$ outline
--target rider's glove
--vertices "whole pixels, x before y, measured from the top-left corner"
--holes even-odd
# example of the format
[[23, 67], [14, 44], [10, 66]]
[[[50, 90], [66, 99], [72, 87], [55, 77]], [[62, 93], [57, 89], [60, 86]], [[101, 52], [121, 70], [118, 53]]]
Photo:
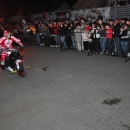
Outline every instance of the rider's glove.
[[23, 45], [19, 45], [19, 48], [22, 49], [23, 49]]

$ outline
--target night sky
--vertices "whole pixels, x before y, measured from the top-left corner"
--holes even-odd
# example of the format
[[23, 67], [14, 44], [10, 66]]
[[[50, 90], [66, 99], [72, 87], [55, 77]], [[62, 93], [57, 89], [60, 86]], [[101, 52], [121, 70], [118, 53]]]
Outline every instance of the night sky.
[[66, 1], [71, 7], [79, 0], [0, 0], [0, 17], [4, 17], [8, 15], [9, 16], [24, 15], [30, 14], [41, 13], [43, 11], [48, 12], [55, 11], [56, 8], [61, 5], [63, 1]]

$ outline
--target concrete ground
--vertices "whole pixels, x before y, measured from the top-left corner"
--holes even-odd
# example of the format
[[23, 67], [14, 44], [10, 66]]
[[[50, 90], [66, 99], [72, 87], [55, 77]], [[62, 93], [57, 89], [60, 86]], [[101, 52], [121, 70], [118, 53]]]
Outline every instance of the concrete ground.
[[[125, 63], [123, 58], [96, 54], [88, 57], [86, 52], [81, 52], [69, 50], [61, 52], [59, 48], [51, 48], [40, 46], [35, 45], [29, 46], [26, 45], [23, 52], [20, 53], [24, 55], [26, 64], [32, 66], [28, 71], [28, 75], [24, 78], [19, 77], [17, 74], [12, 74], [6, 70], [0, 70], [0, 130], [129, 130], [130, 128], [130, 61]], [[104, 101], [115, 99], [113, 98], [117, 98], [119, 102], [118, 103], [109, 105]]]

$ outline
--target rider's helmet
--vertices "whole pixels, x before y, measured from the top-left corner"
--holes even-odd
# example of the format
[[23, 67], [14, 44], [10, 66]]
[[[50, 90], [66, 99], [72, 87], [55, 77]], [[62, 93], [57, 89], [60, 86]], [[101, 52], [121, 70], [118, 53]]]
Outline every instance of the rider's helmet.
[[6, 30], [4, 32], [4, 37], [8, 38], [9, 39], [10, 39], [12, 35], [10, 31]]

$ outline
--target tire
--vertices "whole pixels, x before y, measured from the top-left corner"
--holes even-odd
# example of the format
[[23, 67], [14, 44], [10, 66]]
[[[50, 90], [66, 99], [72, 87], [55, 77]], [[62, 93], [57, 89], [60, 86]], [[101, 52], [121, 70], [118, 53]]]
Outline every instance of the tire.
[[20, 62], [19, 65], [19, 70], [17, 70], [17, 74], [21, 77], [26, 77], [27, 75], [27, 70], [26, 66], [24, 62]]

